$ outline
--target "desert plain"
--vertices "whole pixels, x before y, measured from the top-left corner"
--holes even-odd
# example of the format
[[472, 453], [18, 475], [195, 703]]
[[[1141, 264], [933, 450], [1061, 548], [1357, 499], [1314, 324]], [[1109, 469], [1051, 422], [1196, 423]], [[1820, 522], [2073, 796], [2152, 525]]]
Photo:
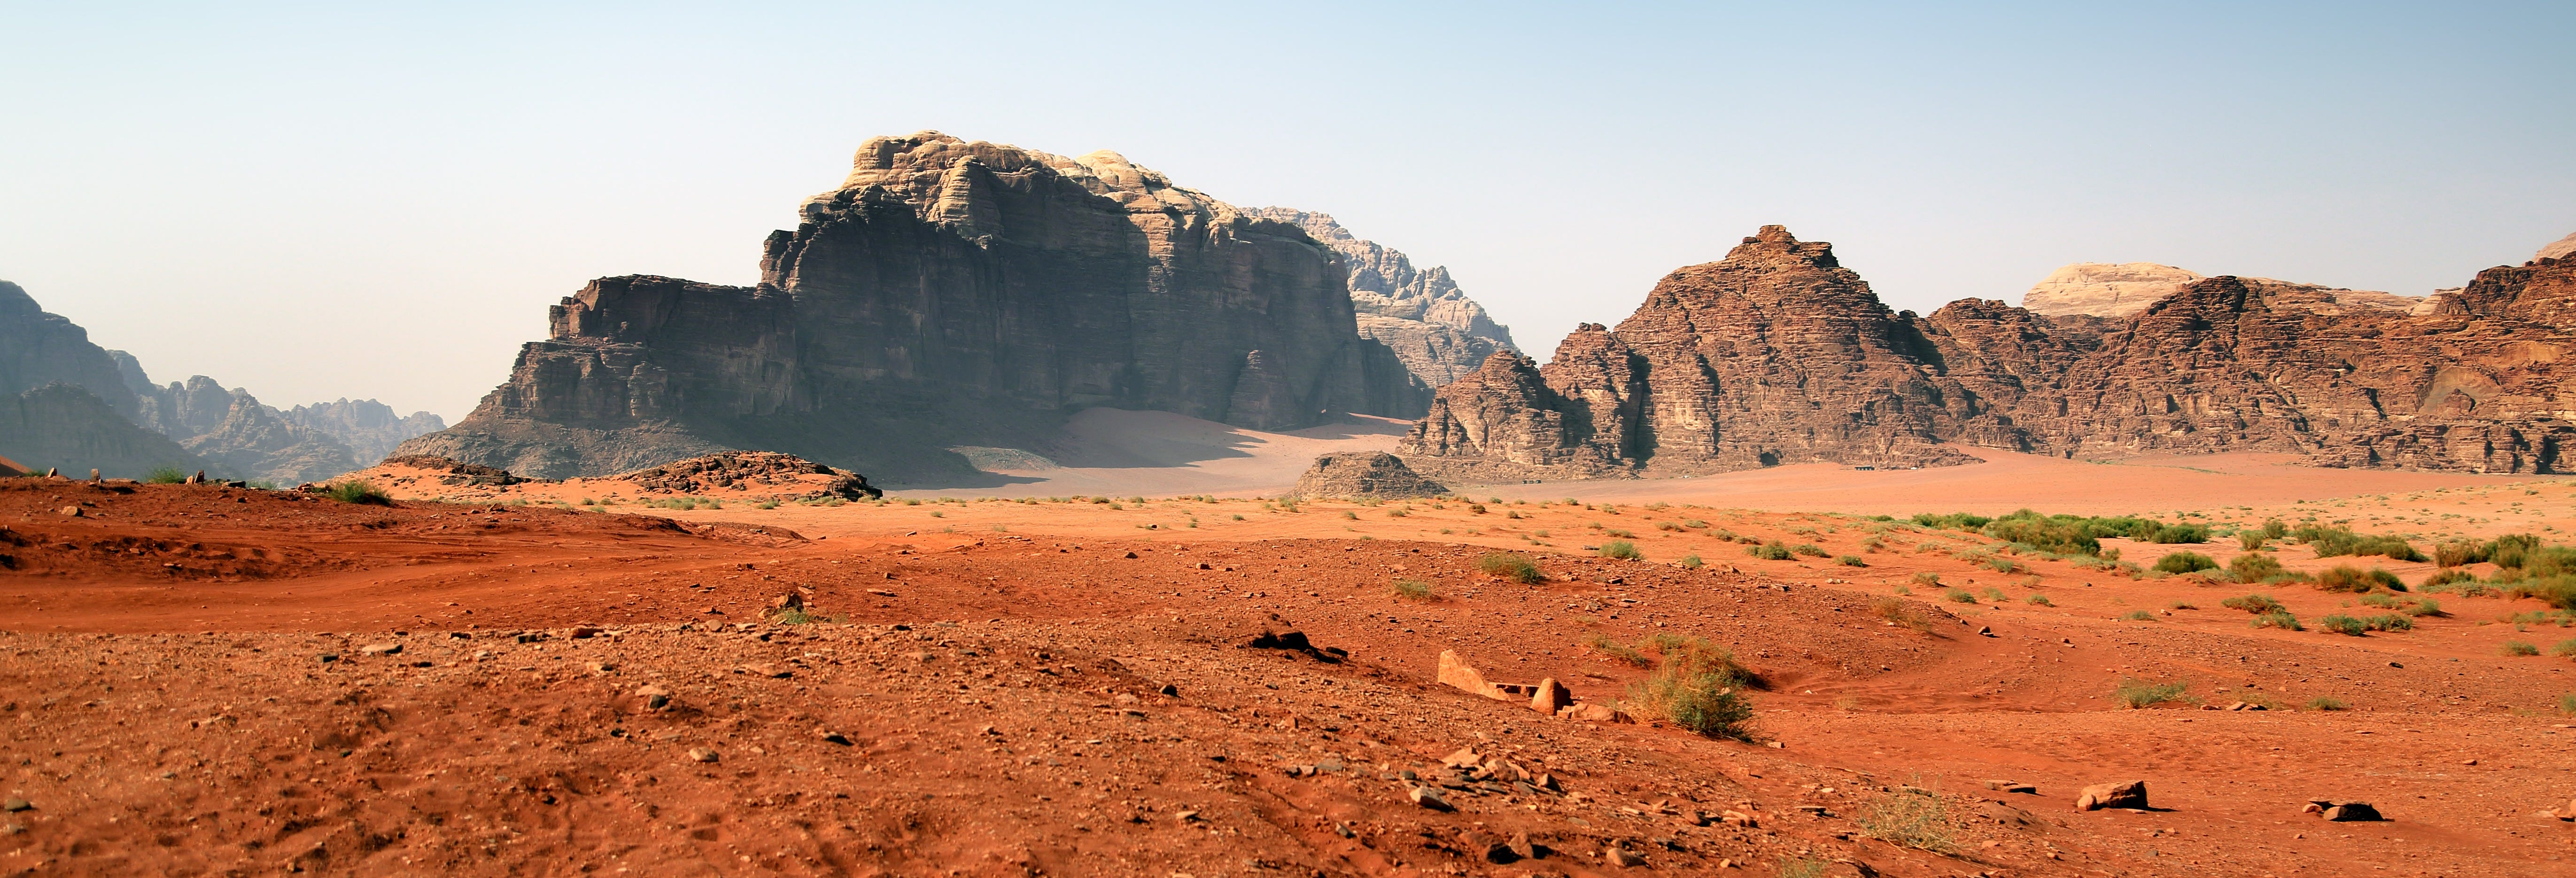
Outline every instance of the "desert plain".
[[[0, 865], [13, 874], [145, 874], [1610, 875], [2567, 875], [2572, 775], [2568, 614], [2490, 589], [2422, 590], [2436, 562], [2318, 554], [2292, 537], [2256, 549], [2292, 572], [2377, 567], [2408, 588], [2357, 593], [2148, 568], [2174, 550], [2230, 564], [2267, 522], [2405, 537], [2413, 547], [2576, 529], [2576, 481], [2542, 476], [2315, 468], [2256, 454], [2090, 463], [1987, 451], [1971, 466], [1872, 471], [1810, 464], [1692, 479], [1510, 484], [1407, 500], [1288, 500], [1252, 434], [1233, 491], [778, 501], [747, 491], [656, 491], [605, 479], [454, 485], [393, 461], [357, 475], [392, 495], [386, 506], [306, 492], [38, 478], [0, 481], [0, 535], [11, 571], [0, 591], [0, 709], [8, 716]], [[2039, 552], [1915, 513], [2000, 516], [2021, 508], [2202, 526], [2200, 544], [2100, 540], [2129, 566]], [[1685, 642], [1723, 650], [1744, 673], [1749, 717], [1727, 735], [1700, 735], [1656, 713], [1642, 695], [1659, 657]], [[1556, 684], [1619, 721], [1583, 721], [1441, 683], [1444, 652], [1496, 682]], [[2086, 786], [2142, 781], [2146, 807], [2076, 810]], [[2259, 592], [2305, 625], [2266, 628], [2221, 601]], [[2404, 629], [2334, 633], [2326, 617], [2404, 616]], [[2369, 802], [2381, 821], [2327, 821], [2309, 803]], [[1529, 559], [1537, 582], [1487, 572], [1497, 554]]]

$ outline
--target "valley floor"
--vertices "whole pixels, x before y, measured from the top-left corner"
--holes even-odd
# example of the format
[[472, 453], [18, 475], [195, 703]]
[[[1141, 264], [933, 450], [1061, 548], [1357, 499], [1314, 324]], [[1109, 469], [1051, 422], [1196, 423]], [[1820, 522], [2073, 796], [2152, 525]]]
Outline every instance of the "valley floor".
[[[1, 871], [42, 874], [460, 873], [1146, 875], [2576, 875], [2576, 825], [2540, 814], [2576, 797], [2568, 659], [2548, 652], [2576, 634], [2534, 601], [2446, 594], [2407, 631], [2348, 636], [2313, 629], [2322, 615], [2380, 611], [2304, 585], [2249, 586], [2124, 574], [2000, 549], [1985, 536], [1829, 511], [1752, 511], [1715, 495], [1617, 496], [1618, 483], [1544, 487], [1556, 502], [1279, 503], [1242, 499], [661, 507], [525, 491], [382, 507], [217, 487], [108, 485], [28, 479], [0, 483], [8, 578], [0, 584], [0, 796]], [[2576, 484], [2528, 478], [2311, 471], [2305, 483], [2116, 509], [2223, 526], [2278, 518], [2434, 539], [2576, 528]], [[1586, 700], [1619, 702], [1647, 672], [1617, 648], [1661, 633], [1707, 638], [1761, 677], [1749, 741], [1705, 739], [1658, 721], [1621, 725], [1559, 719], [1434, 683], [1443, 650], [1507, 682], [1561, 681]], [[2307, 631], [2254, 628], [2220, 600], [2259, 590], [2313, 624]], [[2079, 787], [2144, 780], [2152, 810], [2073, 811]], [[1852, 513], [1972, 510], [2013, 486], [1961, 486], [1951, 502], [1853, 504]], [[2312, 799], [2371, 802], [2389, 821], [2331, 824], [2299, 810]], [[1479, 571], [1494, 551], [1525, 553], [1549, 578], [1524, 586]], [[2134, 683], [2181, 684], [2184, 699], [2128, 710], [2114, 693]], [[1349, 656], [1250, 647], [1260, 633], [1293, 629]], [[1490, 782], [1442, 770], [1461, 749], [1515, 765]], [[2229, 560], [2234, 543], [2167, 546], [2110, 540], [2133, 563], [2182, 548]], [[1757, 560], [1742, 539], [1813, 545], [1824, 555]], [[2282, 545], [2271, 552], [2295, 570], [2355, 562]], [[2024, 484], [2029, 505], [2056, 512], [2080, 491]], [[815, 621], [785, 625], [771, 605], [792, 594]], [[2416, 584], [2432, 566], [2359, 558]], [[1633, 542], [1643, 561], [1594, 557], [1609, 540]], [[1417, 784], [1439, 790], [1453, 811], [1415, 804]], [[1507, 782], [1515, 769], [1556, 789]]]

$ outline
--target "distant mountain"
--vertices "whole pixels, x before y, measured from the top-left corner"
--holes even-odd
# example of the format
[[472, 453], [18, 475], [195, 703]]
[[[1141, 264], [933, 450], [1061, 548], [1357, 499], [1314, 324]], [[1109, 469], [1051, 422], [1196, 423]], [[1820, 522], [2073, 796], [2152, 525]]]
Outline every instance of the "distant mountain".
[[[2185, 269], [2153, 263], [2136, 262], [2119, 264], [2077, 263], [2058, 268], [2024, 294], [2022, 307], [2036, 314], [2053, 316], [2076, 315], [2125, 318], [2147, 310], [2151, 305], [2207, 277]], [[2307, 300], [2325, 302], [2338, 309], [2365, 309], [2416, 314], [2429, 314], [2434, 306], [2433, 298], [2403, 296], [2377, 291], [2354, 290], [2260, 278], [2244, 278], [2249, 282], [2300, 291]]]
[[2576, 233], [2572, 233], [2543, 247], [2534, 255], [2534, 261], [2545, 259], [2562, 259], [2576, 254]]
[[0, 453], [37, 469], [51, 467], [84, 475], [93, 467], [112, 477], [138, 477], [164, 466], [221, 477], [292, 483], [323, 480], [370, 464], [400, 441], [444, 426], [437, 417], [422, 411], [404, 419], [374, 400], [328, 402], [286, 413], [264, 405], [242, 388], [227, 389], [206, 375], [157, 386], [132, 354], [100, 348], [69, 319], [43, 312], [32, 297], [16, 284], [0, 282], [0, 409]]
[[1435, 389], [1473, 371], [1496, 351], [1517, 350], [1507, 328], [1493, 321], [1484, 308], [1461, 291], [1444, 266], [1418, 270], [1404, 253], [1353, 235], [1328, 214], [1269, 206], [1249, 211], [1253, 215], [1295, 224], [1344, 258], [1359, 334], [1387, 345], [1424, 384]]

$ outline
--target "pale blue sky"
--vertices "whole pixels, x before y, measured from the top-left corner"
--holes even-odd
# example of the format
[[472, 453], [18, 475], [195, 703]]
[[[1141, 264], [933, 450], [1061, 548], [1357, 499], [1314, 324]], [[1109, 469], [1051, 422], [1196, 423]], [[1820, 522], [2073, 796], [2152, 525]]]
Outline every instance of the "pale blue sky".
[[792, 225], [795, 204], [837, 182], [861, 139], [927, 128], [1071, 155], [1108, 148], [1231, 203], [1318, 209], [1426, 264], [1444, 264], [1541, 358], [1576, 321], [1617, 322], [1671, 268], [1715, 259], [1763, 222], [1832, 242], [1893, 306], [1926, 310], [1967, 295], [2009, 300], [2067, 261], [2138, 261], [2414, 294], [2457, 284], [2576, 229], [2575, 4], [2182, 4], [1926, 6], [1369, 4], [970, 4], [697, 6], [450, 4], [404, 12], [348, 4], [128, 7], [0, 2], [0, 273], [167, 380], [208, 373], [281, 406], [351, 395], [457, 418], [504, 376], [517, 344], [543, 336], [544, 307], [596, 276], [643, 272], [748, 284], [766, 231]]

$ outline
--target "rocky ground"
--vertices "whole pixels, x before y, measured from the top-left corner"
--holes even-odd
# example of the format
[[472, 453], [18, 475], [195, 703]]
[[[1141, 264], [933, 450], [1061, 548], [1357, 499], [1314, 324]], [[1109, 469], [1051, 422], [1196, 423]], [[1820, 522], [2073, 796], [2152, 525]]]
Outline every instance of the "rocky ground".
[[[1982, 538], [1848, 516], [1574, 504], [1277, 504], [1240, 500], [660, 508], [400, 501], [390, 508], [234, 488], [12, 480], [0, 489], [11, 575], [0, 586], [1, 869], [40, 874], [448, 873], [1264, 875], [1486, 874], [2005, 875], [2569, 874], [2576, 830], [2544, 814], [2576, 793], [2558, 696], [2575, 690], [2565, 657], [2500, 655], [2502, 643], [2563, 639], [2531, 601], [2448, 597], [2412, 631], [2361, 637], [2252, 628], [2216, 601], [2246, 588], [2112, 575], [2039, 559], [2001, 574]], [[1669, 725], [1565, 721], [1433, 683], [1439, 653], [1452, 650], [1498, 681], [1560, 680], [1588, 700], [1622, 700], [1645, 671], [1598, 645], [1682, 633], [1727, 646], [1760, 680], [1750, 741], [1705, 739]], [[2386, 520], [2515, 529], [2575, 512], [2576, 488], [2536, 483], [2310, 504]], [[1715, 532], [1812, 542], [1865, 563], [1756, 560]], [[2082, 786], [2144, 780], [2152, 809], [2072, 810]], [[1507, 546], [1536, 558], [1548, 581], [1524, 586], [1480, 573], [1481, 556]], [[2126, 710], [2113, 691], [2128, 680], [2184, 683], [2189, 700]], [[2268, 589], [2304, 619], [2342, 610], [2350, 598], [2287, 585]], [[2313, 800], [2372, 802], [2386, 822], [2329, 823], [2300, 809]], [[1294, 630], [1349, 656], [1250, 647], [1262, 632]], [[1585, 552], [1615, 530], [1632, 534], [1650, 561], [1606, 561]], [[1936, 574], [1971, 601], [1908, 585]], [[2412, 583], [2430, 566], [2386, 564]]]

